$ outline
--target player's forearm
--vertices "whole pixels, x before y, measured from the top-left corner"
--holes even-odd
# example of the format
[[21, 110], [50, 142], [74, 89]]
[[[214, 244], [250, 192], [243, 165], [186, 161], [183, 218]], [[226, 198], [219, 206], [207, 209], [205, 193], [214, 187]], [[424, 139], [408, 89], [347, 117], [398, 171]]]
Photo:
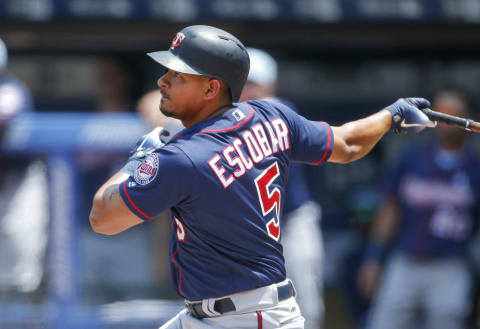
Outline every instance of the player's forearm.
[[381, 205], [374, 220], [373, 225], [371, 230], [370, 239], [382, 244], [388, 244], [391, 240], [395, 232], [397, 227], [400, 209], [398, 204], [396, 200], [389, 198]]
[[124, 173], [117, 173], [99, 188], [95, 194], [92, 207], [89, 218], [92, 229], [98, 233], [110, 235], [115, 234], [124, 230], [123, 228], [121, 219], [123, 210], [121, 202], [123, 203], [119, 194], [119, 184], [127, 179], [128, 175]]
[[383, 110], [368, 117], [347, 123], [339, 127], [332, 127], [334, 135], [334, 146], [332, 154], [329, 161], [343, 163], [348, 163], [359, 159], [366, 155], [391, 128], [392, 116], [388, 111]]
[[363, 256], [363, 261], [372, 263], [381, 264], [385, 258], [388, 246], [392, 240], [393, 236], [394, 236], [398, 225], [399, 213], [399, 206], [395, 199], [389, 198], [380, 207], [371, 226], [369, 238]]

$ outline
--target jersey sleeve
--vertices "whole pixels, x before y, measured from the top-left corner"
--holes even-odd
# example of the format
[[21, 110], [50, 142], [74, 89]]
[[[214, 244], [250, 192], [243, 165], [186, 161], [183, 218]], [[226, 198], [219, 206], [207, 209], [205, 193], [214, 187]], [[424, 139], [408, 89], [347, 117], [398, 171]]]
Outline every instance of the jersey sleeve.
[[135, 171], [135, 173], [119, 186], [120, 193], [125, 203], [130, 209], [135, 214], [141, 219], [146, 220], [152, 219], [168, 208], [178, 205], [189, 198], [192, 194], [192, 187], [194, 183], [193, 164], [183, 151], [172, 145], [168, 145], [147, 156]]
[[329, 124], [325, 122], [310, 121], [289, 108], [286, 104], [279, 102], [271, 102], [285, 117], [289, 125], [291, 141], [291, 159], [296, 162], [307, 163], [313, 165], [318, 165], [327, 161], [332, 153], [334, 142], [333, 132]]

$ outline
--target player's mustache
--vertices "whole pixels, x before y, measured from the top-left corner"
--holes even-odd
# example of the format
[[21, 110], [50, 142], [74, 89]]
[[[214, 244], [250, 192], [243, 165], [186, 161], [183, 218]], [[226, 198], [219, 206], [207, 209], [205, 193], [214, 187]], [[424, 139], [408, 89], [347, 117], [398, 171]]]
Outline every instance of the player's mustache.
[[160, 92], [162, 96], [162, 98], [169, 99], [170, 101], [170, 96], [165, 92], [162, 90], [160, 90]]

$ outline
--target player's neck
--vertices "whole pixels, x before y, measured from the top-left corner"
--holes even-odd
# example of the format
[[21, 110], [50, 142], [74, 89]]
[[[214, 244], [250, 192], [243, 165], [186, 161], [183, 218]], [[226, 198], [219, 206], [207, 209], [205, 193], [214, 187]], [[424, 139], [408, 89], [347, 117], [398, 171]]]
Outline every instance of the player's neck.
[[199, 111], [196, 114], [191, 120], [182, 120], [182, 124], [187, 128], [201, 122], [212, 119], [222, 114], [234, 106], [231, 104], [221, 104], [215, 103], [204, 107]]

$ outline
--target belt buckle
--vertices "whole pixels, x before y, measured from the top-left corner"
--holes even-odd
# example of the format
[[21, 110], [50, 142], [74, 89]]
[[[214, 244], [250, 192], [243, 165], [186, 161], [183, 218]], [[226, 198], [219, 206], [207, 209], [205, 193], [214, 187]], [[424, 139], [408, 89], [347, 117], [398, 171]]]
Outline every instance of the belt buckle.
[[288, 282], [289, 280], [289, 285], [291, 286], [292, 294], [293, 292], [293, 297], [296, 297], [297, 293], [297, 292], [292, 280], [289, 279]]
[[287, 284], [279, 285], [277, 283], [277, 287], [278, 301], [282, 301], [287, 299], [291, 297], [296, 297], [296, 291], [292, 281], [288, 280]]

